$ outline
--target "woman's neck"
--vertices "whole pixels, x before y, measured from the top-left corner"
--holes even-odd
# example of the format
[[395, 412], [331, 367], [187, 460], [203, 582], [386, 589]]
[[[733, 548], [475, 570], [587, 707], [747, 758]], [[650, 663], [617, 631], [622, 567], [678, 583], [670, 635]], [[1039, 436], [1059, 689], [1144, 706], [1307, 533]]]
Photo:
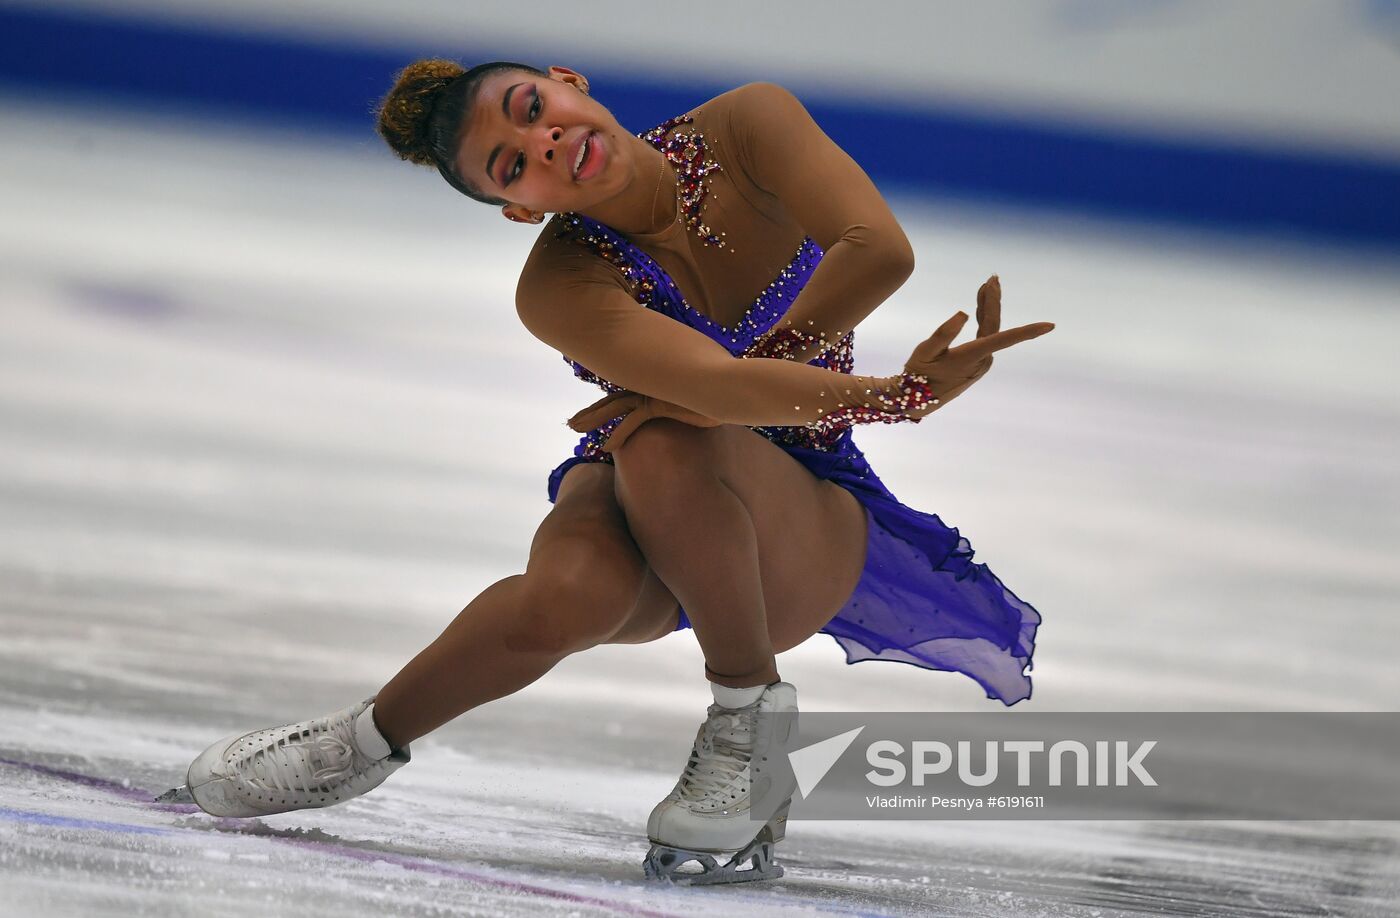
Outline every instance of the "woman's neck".
[[626, 187], [616, 195], [588, 209], [584, 215], [625, 235], [654, 235], [675, 221], [678, 205], [675, 184], [675, 174], [663, 153], [641, 138], [627, 135], [632, 151], [633, 173]]

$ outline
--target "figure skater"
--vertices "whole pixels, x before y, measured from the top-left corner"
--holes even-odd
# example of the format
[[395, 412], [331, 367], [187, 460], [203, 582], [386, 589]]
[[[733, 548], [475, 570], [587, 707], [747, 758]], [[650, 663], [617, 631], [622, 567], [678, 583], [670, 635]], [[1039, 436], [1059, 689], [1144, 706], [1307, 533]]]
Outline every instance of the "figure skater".
[[604, 643], [643, 643], [691, 626], [700, 645], [714, 697], [679, 780], [648, 818], [647, 875], [721, 882], [781, 875], [771, 856], [786, 827], [785, 804], [765, 824], [750, 818], [752, 763], [776, 742], [764, 715], [797, 712], [795, 688], [781, 680], [774, 656], [820, 631], [836, 638], [850, 661], [890, 660], [967, 674], [1007, 706], [1030, 696], [1028, 669], [1040, 615], [973, 559], [969, 542], [935, 516], [901, 505], [875, 474], [851, 438], [855, 423], [921, 422], [987, 373], [994, 352], [1050, 331], [1049, 322], [1000, 331], [1000, 285], [994, 276], [978, 290], [978, 337], [952, 347], [968, 316], [959, 311], [916, 348], [899, 375], [853, 376], [853, 329], [904, 282], [915, 266], [911, 245], [876, 188], [857, 164], [826, 136], [791, 92], [770, 82], [742, 85], [638, 135], [623, 128], [575, 70], [496, 61], [466, 70], [452, 61], [422, 60], [406, 67], [379, 109], [378, 131], [401, 158], [436, 168], [453, 188], [519, 223], [544, 224], [520, 274], [515, 309], [527, 329], [608, 394], [569, 421], [583, 440], [548, 478], [549, 512], [534, 537], [525, 571], [493, 583], [377, 694], [330, 716], [221, 739], [192, 762], [185, 785], [162, 799], [190, 799], [213, 815], [247, 817], [329, 805], [366, 793], [410, 759], [410, 743], [466, 711], [524, 688], [570, 654]]

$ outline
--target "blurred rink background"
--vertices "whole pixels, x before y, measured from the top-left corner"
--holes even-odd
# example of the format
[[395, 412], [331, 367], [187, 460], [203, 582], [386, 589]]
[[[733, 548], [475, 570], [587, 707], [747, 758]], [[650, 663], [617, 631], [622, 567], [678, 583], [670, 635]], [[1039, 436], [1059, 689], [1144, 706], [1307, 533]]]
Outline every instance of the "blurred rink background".
[[[373, 132], [370, 110], [402, 64], [426, 55], [569, 65], [636, 132], [752, 79], [785, 84], [885, 190], [918, 252], [916, 275], [857, 330], [857, 373], [889, 373], [992, 272], [1002, 275], [1006, 324], [1054, 320], [1055, 334], [1007, 353], [971, 394], [924, 425], [859, 429], [857, 439], [895, 494], [959, 527], [1001, 579], [1042, 613], [1031, 700], [1008, 710], [1395, 710], [1400, 691], [1398, 335], [1400, 324], [1400, 3], [1028, 0], [1018, 3], [410, 3], [403, 2], [0, 2], [0, 915], [338, 914], [1392, 915], [1400, 904], [1400, 830], [1390, 823], [986, 822], [796, 823], [780, 851], [790, 876], [760, 889], [660, 890], [641, 883], [645, 813], [672, 785], [708, 699], [692, 634], [575, 656], [527, 691], [471, 713], [414, 745], [415, 763], [373, 794], [340, 807], [239, 823], [147, 804], [213, 739], [330, 711], [370, 695], [486, 585], [523, 569], [533, 531], [547, 512], [546, 475], [577, 442], [561, 421], [596, 397], [514, 317], [515, 274], [536, 234], [393, 158]], [[994, 710], [967, 677], [875, 662], [853, 666], [821, 635], [781, 659], [807, 710]]]

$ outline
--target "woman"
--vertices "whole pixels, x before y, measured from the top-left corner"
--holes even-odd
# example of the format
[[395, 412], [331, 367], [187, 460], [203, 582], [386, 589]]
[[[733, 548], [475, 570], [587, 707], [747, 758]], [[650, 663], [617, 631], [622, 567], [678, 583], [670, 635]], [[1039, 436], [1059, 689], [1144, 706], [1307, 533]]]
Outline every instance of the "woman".
[[764, 825], [749, 819], [751, 760], [775, 742], [761, 715], [796, 711], [795, 688], [780, 679], [774, 656], [822, 630], [837, 637], [851, 660], [889, 659], [968, 673], [1007, 705], [1029, 696], [1028, 665], [1039, 615], [972, 559], [969, 543], [935, 517], [901, 505], [876, 477], [850, 438], [853, 423], [920, 421], [985, 374], [994, 351], [1050, 331], [1049, 322], [999, 332], [1000, 288], [994, 277], [978, 293], [979, 338], [951, 348], [967, 316], [959, 312], [917, 348], [899, 376], [852, 376], [852, 328], [902, 284], [914, 267], [911, 246], [869, 178], [817, 127], [794, 96], [774, 84], [754, 83], [732, 90], [640, 136], [624, 130], [574, 70], [497, 61], [465, 71], [453, 62], [429, 60], [405, 68], [380, 110], [379, 131], [400, 157], [435, 167], [453, 187], [516, 222], [538, 224], [553, 212], [522, 270], [515, 305], [524, 325], [609, 394], [570, 420], [584, 440], [548, 479], [552, 510], [535, 535], [526, 571], [489, 586], [442, 634], [372, 698], [327, 717], [221, 740], [194, 761], [187, 779], [194, 801], [215, 815], [250, 816], [332, 804], [370, 790], [409, 759], [409, 743], [465, 711], [528, 685], [569, 654], [602, 643], [642, 643], [693, 626], [715, 697], [676, 788], [650, 815], [648, 874], [671, 874], [687, 859], [701, 860], [708, 878], [776, 875], [770, 847], [784, 835], [785, 805]]

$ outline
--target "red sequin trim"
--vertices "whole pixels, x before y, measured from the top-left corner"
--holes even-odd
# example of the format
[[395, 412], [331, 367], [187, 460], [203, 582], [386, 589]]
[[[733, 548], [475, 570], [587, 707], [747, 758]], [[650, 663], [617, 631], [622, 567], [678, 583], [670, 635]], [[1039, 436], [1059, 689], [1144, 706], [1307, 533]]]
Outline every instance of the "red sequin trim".
[[708, 145], [700, 131], [679, 131], [669, 134], [676, 127], [694, 122], [690, 115], [681, 115], [670, 119], [640, 136], [655, 147], [678, 169], [678, 188], [679, 198], [678, 219], [699, 237], [703, 244], [733, 251], [724, 240], [725, 232], [714, 232], [702, 219], [702, 213], [709, 190], [709, 174], [722, 170], [721, 165], [708, 154]]
[[869, 423], [896, 423], [906, 421], [919, 424], [923, 416], [913, 416], [910, 412], [937, 405], [939, 401], [934, 395], [926, 377], [905, 372], [898, 377], [896, 387], [899, 395], [891, 396], [880, 390], [867, 390], [867, 394], [878, 404], [872, 406], [862, 405], [848, 406], [833, 411], [806, 426], [819, 432], [842, 429], [854, 424]]
[[769, 331], [758, 338], [741, 356], [747, 358], [793, 359], [810, 344], [815, 343], [819, 345], [815, 353], [807, 355], [807, 362], [824, 356], [840, 343], [828, 341], [824, 334], [814, 335], [802, 331], [794, 326]]

